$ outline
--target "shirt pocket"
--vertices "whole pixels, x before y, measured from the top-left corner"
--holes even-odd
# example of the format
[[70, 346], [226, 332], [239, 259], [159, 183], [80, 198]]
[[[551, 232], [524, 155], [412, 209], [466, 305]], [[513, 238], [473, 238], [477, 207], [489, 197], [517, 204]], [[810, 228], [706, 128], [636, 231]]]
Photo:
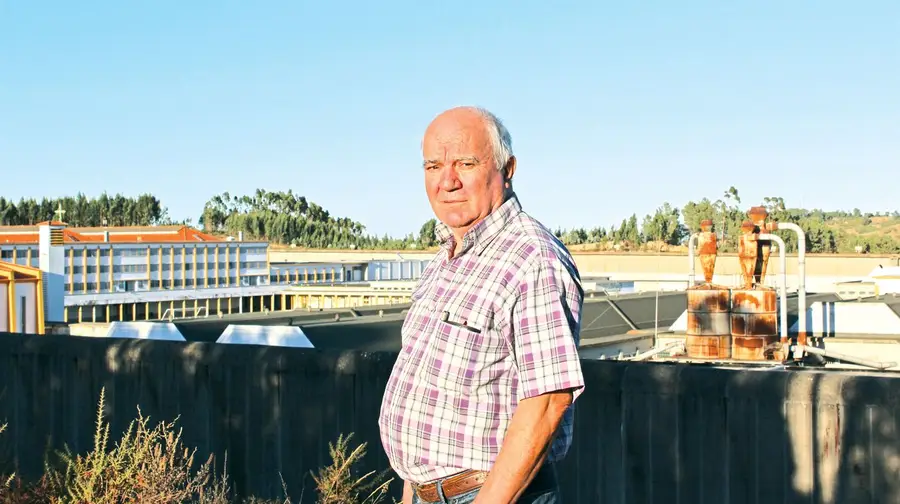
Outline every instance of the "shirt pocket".
[[501, 367], [509, 354], [501, 333], [494, 326], [494, 314], [490, 308], [475, 308], [456, 315], [449, 311], [440, 311], [431, 315], [435, 318], [431, 335], [431, 350], [422, 364], [424, 372], [430, 384], [447, 394], [470, 396], [485, 388], [497, 375], [502, 374]]

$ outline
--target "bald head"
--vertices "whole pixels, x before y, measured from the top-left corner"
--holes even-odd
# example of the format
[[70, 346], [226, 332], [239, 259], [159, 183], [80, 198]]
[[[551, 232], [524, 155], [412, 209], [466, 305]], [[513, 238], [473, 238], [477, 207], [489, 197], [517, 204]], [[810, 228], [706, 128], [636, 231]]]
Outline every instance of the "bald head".
[[511, 180], [516, 168], [516, 160], [512, 153], [511, 140], [509, 133], [497, 117], [484, 109], [473, 107], [457, 107], [439, 114], [427, 127], [422, 144], [424, 162], [426, 190], [433, 209], [438, 219], [450, 227], [459, 243], [466, 232], [501, 205], [511, 193]]
[[471, 106], [462, 106], [449, 109], [436, 116], [429, 125], [425, 133], [426, 138], [429, 134], [446, 134], [448, 129], [465, 129], [468, 133], [484, 137], [478, 139], [487, 142], [490, 147], [494, 165], [497, 170], [503, 170], [513, 156], [512, 142], [511, 135], [501, 120], [493, 113], [481, 107]]

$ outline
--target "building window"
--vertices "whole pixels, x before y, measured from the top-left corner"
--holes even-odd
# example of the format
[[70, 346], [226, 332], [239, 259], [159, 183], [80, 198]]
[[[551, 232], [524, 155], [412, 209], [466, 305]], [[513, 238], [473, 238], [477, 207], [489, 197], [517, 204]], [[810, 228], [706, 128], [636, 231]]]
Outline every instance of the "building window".
[[114, 265], [114, 273], [147, 273], [147, 264], [126, 264], [124, 265]]

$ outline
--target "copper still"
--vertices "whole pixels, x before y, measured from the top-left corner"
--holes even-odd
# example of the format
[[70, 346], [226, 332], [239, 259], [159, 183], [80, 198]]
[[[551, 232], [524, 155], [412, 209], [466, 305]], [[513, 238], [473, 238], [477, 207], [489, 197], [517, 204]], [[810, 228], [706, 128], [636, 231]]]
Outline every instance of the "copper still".
[[[760, 241], [760, 254], [759, 267], [755, 274], [755, 283], [758, 285], [764, 285], [764, 279], [767, 272], [767, 268], [772, 246], [768, 240]], [[749, 220], [756, 226], [755, 233], [767, 233], [766, 220], [768, 216], [767, 210], [762, 206], [755, 206], [750, 209], [748, 213]]]
[[712, 231], [712, 220], [706, 219], [700, 222], [701, 231], [698, 237], [698, 253], [703, 271], [705, 282], [708, 284], [712, 282], [717, 256], [717, 238], [715, 232]]
[[717, 255], [717, 236], [712, 230], [712, 221], [707, 219], [701, 222], [701, 231], [698, 235], [698, 251], [703, 271], [705, 284], [687, 288], [687, 330], [685, 348], [688, 357], [696, 359], [726, 359], [731, 357], [732, 349], [729, 312], [730, 298], [730, 289], [712, 283]]
[[765, 232], [766, 228], [765, 220], [767, 213], [763, 207], [753, 207], [748, 214], [753, 220], [747, 220], [742, 223], [738, 251], [742, 277], [742, 288], [731, 290], [731, 317], [732, 355], [734, 359], [755, 361], [776, 359], [780, 357], [773, 350], [774, 343], [778, 342], [777, 323], [777, 294], [775, 290], [762, 285], [771, 249], [771, 245], [758, 239], [760, 232]]

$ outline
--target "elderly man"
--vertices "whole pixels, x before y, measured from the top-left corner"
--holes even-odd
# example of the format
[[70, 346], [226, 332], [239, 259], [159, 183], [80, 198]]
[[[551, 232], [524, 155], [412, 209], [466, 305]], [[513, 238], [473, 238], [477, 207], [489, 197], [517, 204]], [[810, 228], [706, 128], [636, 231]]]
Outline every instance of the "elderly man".
[[494, 115], [482, 109], [463, 107], [443, 112], [427, 127], [423, 142], [425, 190], [437, 219], [441, 250], [425, 269], [412, 295], [412, 304], [402, 328], [402, 346], [383, 399], [379, 423], [383, 445], [393, 468], [404, 481], [403, 503], [553, 503], [560, 502], [554, 464], [567, 454], [573, 431], [572, 404], [584, 387], [577, 349], [583, 299], [579, 275], [571, 255], [549, 230], [524, 212], [510, 185], [516, 169], [509, 132]]

